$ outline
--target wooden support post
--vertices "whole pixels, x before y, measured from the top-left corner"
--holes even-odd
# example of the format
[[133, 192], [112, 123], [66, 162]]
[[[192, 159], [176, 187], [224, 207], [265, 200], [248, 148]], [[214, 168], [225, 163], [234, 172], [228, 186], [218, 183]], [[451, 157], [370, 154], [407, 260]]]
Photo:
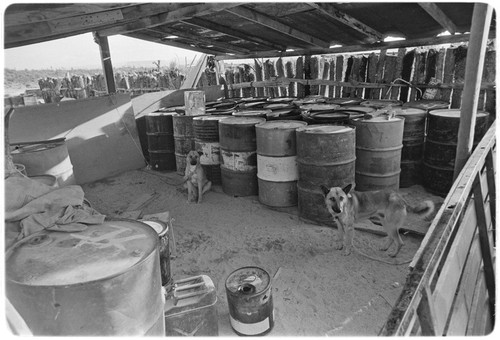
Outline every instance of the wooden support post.
[[467, 161], [471, 152], [473, 144], [475, 124], [479, 94], [486, 50], [487, 39], [492, 16], [492, 7], [485, 3], [475, 3], [474, 8], [471, 29], [471, 35], [468, 48], [465, 76], [465, 82], [462, 94], [461, 113], [458, 135], [457, 152], [454, 171], [454, 179], [456, 178]]
[[96, 32], [94, 32], [94, 38], [95, 42], [99, 45], [101, 57], [102, 66], [105, 78], [107, 89], [108, 94], [112, 94], [116, 93], [116, 88], [113, 71], [109, 45], [107, 36], [101, 36]]

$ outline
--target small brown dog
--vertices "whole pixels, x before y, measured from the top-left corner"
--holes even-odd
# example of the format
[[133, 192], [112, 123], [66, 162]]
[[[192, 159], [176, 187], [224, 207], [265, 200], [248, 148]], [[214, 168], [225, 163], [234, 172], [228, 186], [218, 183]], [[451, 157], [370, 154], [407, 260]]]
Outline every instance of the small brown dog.
[[202, 203], [202, 195], [210, 189], [212, 184], [206, 177], [204, 170], [200, 163], [200, 157], [203, 153], [195, 151], [190, 151], [186, 157], [186, 163], [185, 174], [183, 180], [186, 184], [188, 191], [188, 203], [191, 202], [197, 201], [197, 203]]
[[403, 226], [409, 211], [425, 217], [429, 216], [434, 211], [434, 204], [431, 200], [422, 201], [416, 206], [412, 206], [404, 200], [400, 194], [392, 190], [386, 190], [359, 192], [352, 190], [352, 185], [350, 184], [344, 188], [336, 187], [329, 188], [321, 184], [321, 189], [325, 197], [325, 204], [329, 212], [337, 223], [339, 235], [336, 248], [339, 250], [343, 249], [343, 255], [349, 255], [351, 252], [354, 229], [354, 223], [358, 220], [374, 216], [378, 213], [382, 220], [382, 224], [388, 236], [384, 245], [380, 246], [380, 250], [388, 250], [392, 243], [396, 244], [395, 250], [388, 252], [388, 256], [395, 257], [404, 243], [399, 234], [399, 228]]

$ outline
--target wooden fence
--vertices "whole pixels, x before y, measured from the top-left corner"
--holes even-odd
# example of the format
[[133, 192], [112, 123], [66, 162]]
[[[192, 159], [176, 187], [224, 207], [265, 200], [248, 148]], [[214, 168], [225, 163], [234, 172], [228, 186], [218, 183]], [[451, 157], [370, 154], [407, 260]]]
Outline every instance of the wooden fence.
[[410, 272], [402, 292], [382, 331], [382, 335], [431, 335], [435, 336], [454, 335], [487, 335], [493, 330], [495, 318], [495, 267], [496, 211], [495, 164], [496, 144], [495, 125], [493, 125], [477, 147], [458, 177], [432, 223], [410, 266]]
[[[427, 99], [445, 100], [451, 103], [451, 108], [459, 108], [464, 81], [467, 46], [465, 44], [456, 47], [440, 48], [421, 48], [390, 50], [382, 50], [378, 53], [348, 54], [329, 56], [303, 56], [296, 59], [254, 60], [254, 65], [245, 64], [227, 69], [225, 73], [226, 88], [229, 97], [238, 97], [261, 96], [276, 97], [280, 96], [301, 97], [308, 95], [321, 95], [329, 97], [356, 97], [364, 99], [397, 99], [405, 102], [418, 99], [425, 93]], [[495, 50], [489, 49], [486, 54], [485, 63], [478, 109], [495, 114], [495, 75], [496, 55]]]

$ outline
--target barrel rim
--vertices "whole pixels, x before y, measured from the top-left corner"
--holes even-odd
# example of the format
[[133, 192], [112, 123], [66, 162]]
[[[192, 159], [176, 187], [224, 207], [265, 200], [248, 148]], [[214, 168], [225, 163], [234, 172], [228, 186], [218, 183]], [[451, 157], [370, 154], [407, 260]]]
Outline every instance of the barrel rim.
[[230, 116], [214, 115], [202, 115], [200, 116], [193, 116], [193, 122], [196, 121], [220, 121], [220, 120], [228, 118]]
[[[429, 115], [439, 117], [454, 119], [460, 119], [461, 111], [461, 109], [434, 109], [436, 110], [431, 110], [429, 111]], [[479, 117], [487, 117], [489, 116], [489, 112], [481, 110], [478, 110], [476, 116]], [[446, 113], [446, 112], [451, 114], [453, 113], [456, 115], [440, 115], [440, 113]], [[458, 113], [458, 115], [455, 114]]]
[[[125, 274], [148, 261], [152, 256], [156, 256], [158, 251], [158, 247], [153, 247], [149, 253], [131, 266], [124, 269], [111, 275], [96, 279], [81, 282], [57, 284], [37, 284], [39, 285], [25, 283], [9, 278], [5, 274], [5, 279], [20, 286], [29, 287], [45, 288], [52, 287], [73, 287], [81, 285], [86, 285], [93, 284], [97, 282], [101, 282], [104, 280], [110, 280]], [[26, 237], [16, 242], [7, 249], [5, 253], [5, 261], [12, 255], [16, 248], [21, 246], [23, 243], [27, 242], [31, 239], [41, 235], [50, 233], [50, 231], [45, 230], [41, 230]], [[123, 221], [143, 225], [146, 227], [147, 233], [151, 233], [152, 236], [156, 236], [153, 229], [148, 225], [140, 221], [131, 219], [113, 217], [113, 218], [105, 220], [105, 222], [112, 222]], [[158, 238], [155, 237], [156, 244], [158, 244]]]
[[[351, 126], [340, 125], [324, 124], [316, 124], [314, 125], [305, 125], [307, 126], [297, 128], [296, 132], [301, 132], [315, 134], [322, 134], [326, 135], [331, 134], [338, 134], [350, 132], [354, 132], [355, 128]], [[333, 130], [331, 131], [325, 131], [324, 129], [329, 130]], [[324, 131], [319, 131], [322, 130]]]
[[225, 281], [225, 285], [226, 293], [231, 295], [232, 296], [241, 296], [236, 292], [231, 291], [228, 287], [228, 283], [229, 279], [233, 277], [237, 272], [242, 271], [246, 269], [248, 270], [251, 269], [256, 269], [262, 271], [262, 274], [266, 275], [269, 280], [266, 286], [260, 291], [256, 292], [253, 294], [244, 295], [247, 297], [255, 297], [261, 295], [265, 293], [271, 289], [272, 283], [272, 279], [269, 273], [264, 269], [259, 267], [253, 266], [245, 266], [237, 269], [231, 272], [227, 277]]
[[379, 116], [371, 118], [372, 119], [358, 118], [352, 119], [353, 123], [362, 124], [374, 124], [389, 123], [393, 123], [403, 121], [404, 123], [404, 117], [401, 117], [397, 115], [390, 119], [386, 119], [388, 118], [384, 116]]
[[225, 125], [242, 125], [253, 126], [259, 123], [266, 121], [265, 118], [259, 117], [254, 117], [234, 116], [228, 116], [227, 119], [220, 120], [218, 124]]
[[[259, 129], [278, 130], [294, 130], [301, 127], [306, 126], [307, 126], [307, 122], [302, 121], [280, 120], [274, 120], [270, 121], [267, 121], [259, 123], [258, 123], [255, 127]], [[289, 125], [297, 125], [296, 127], [290, 126], [286, 126]]]

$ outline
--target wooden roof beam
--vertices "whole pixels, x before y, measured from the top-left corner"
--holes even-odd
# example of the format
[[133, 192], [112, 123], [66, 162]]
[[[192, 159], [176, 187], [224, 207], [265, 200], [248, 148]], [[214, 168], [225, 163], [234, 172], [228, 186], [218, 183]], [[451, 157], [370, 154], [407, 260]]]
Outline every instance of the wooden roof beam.
[[383, 34], [365, 24], [343, 12], [339, 10], [333, 5], [329, 3], [307, 3], [312, 7], [316, 9], [329, 18], [337, 21], [363, 34], [369, 38], [369, 42], [374, 42], [383, 40]]
[[329, 42], [324, 41], [294, 28], [284, 24], [269, 17], [244, 7], [240, 7], [242, 6], [228, 9], [225, 11], [237, 16], [276, 31], [282, 34], [284, 34], [294, 39], [302, 41], [308, 44], [313, 46], [326, 48], [330, 46]]
[[430, 16], [452, 35], [457, 32], [457, 27], [452, 21], [435, 3], [427, 2], [421, 2], [423, 3], [418, 3], [420, 7], [424, 9]]
[[208, 3], [185, 6], [172, 11], [149, 16], [149, 17], [134, 21], [130, 23], [99, 31], [100, 36], [107, 36], [119, 34], [125, 34], [144, 29], [160, 26], [165, 24], [188, 19], [192, 17], [208, 15], [217, 12], [232, 8], [239, 5], [238, 3], [227, 3], [222, 2], [218, 3]]
[[279, 51], [283, 51], [287, 49], [285, 45], [279, 45], [241, 31], [236, 30], [232, 28], [200, 18], [191, 18], [191, 19], [181, 21], [187, 24], [194, 25], [199, 27], [208, 29], [226, 34], [226, 35], [241, 39], [247, 40], [247, 41]]
[[[192, 41], [199, 44], [205, 45], [212, 45], [223, 50], [236, 53], [247, 53], [251, 52], [249, 49], [243, 48], [230, 44], [222, 42], [212, 39], [198, 35], [188, 33], [184, 31], [169, 28], [167, 29], [163, 28], [155, 28], [147, 29], [160, 33], [158, 34], [171, 35], [175, 35], [184, 39]], [[173, 40], [172, 39], [164, 38], [163, 41]]]
[[189, 44], [181, 43], [176, 41], [172, 41], [168, 39], [163, 40], [158, 38], [153, 37], [144, 32], [135, 32], [124, 34], [126, 36], [151, 42], [176, 47], [193, 51], [203, 53], [210, 55], [221, 55], [226, 53], [215, 49], [212, 49], [204, 47], [196, 46], [192, 46]]

